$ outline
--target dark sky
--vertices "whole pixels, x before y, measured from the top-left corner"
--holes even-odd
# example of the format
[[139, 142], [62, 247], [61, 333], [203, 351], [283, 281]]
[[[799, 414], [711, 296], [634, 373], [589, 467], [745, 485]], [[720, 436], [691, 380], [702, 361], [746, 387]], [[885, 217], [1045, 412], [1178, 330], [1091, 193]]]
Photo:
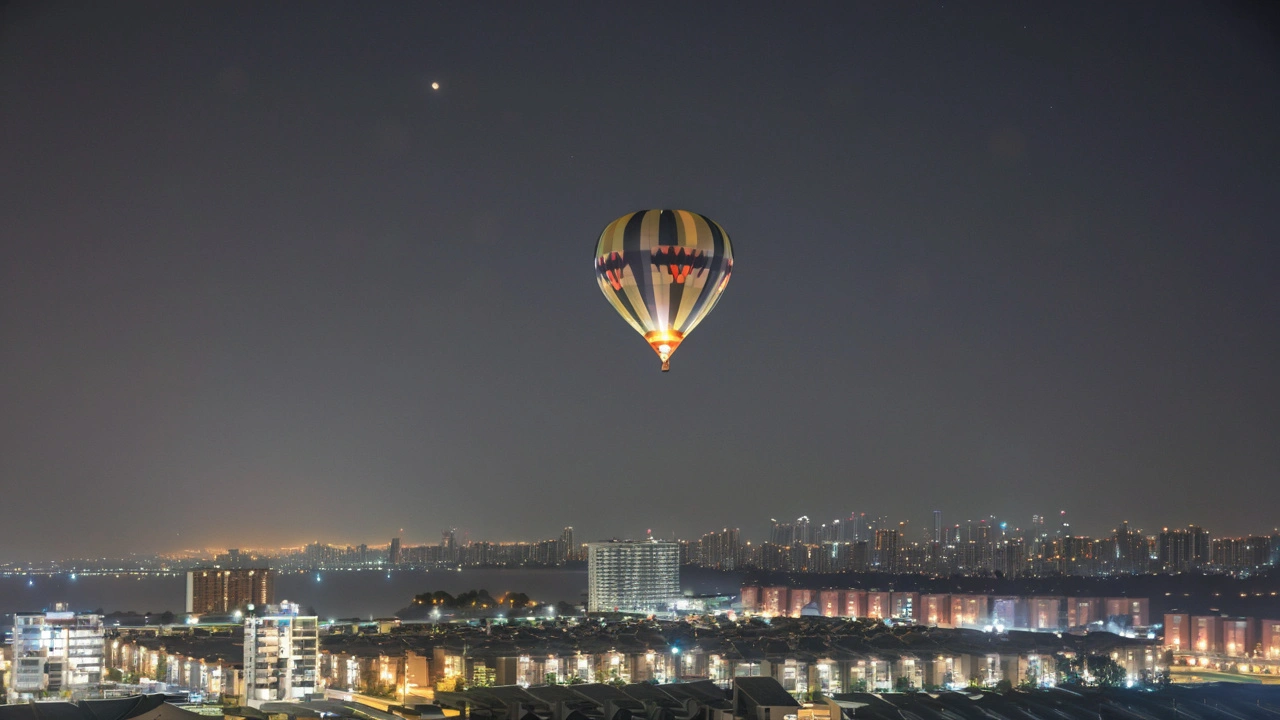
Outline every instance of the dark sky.
[[[1198, 522], [1223, 535], [1270, 530], [1280, 519], [1280, 41], [1266, 5], [1173, 2], [969, 3], [328, 3], [9, 3], [0, 43], [0, 478], [4, 496], [0, 559], [326, 541], [436, 541], [447, 524], [477, 539], [538, 539], [574, 523], [583, 539], [654, 532], [687, 536], [732, 524], [759, 540], [770, 516], [833, 519], [855, 510], [919, 522], [936, 507], [952, 522], [993, 514], [1024, 525], [1032, 513], [1067, 510], [1078, 529], [1099, 533], [1126, 519], [1146, 528]], [[720, 305], [674, 357], [670, 374], [600, 295], [589, 261], [600, 229], [620, 214], [647, 207], [689, 208], [718, 220], [735, 240], [736, 270]]]

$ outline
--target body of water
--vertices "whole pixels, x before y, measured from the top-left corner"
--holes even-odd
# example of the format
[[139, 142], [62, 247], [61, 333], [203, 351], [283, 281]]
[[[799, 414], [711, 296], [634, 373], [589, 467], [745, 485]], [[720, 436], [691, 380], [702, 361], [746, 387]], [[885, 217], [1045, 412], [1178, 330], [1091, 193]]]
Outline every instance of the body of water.
[[[416, 594], [441, 590], [454, 594], [473, 589], [485, 589], [495, 596], [507, 591], [522, 592], [538, 602], [584, 602], [588, 577], [585, 569], [496, 569], [478, 568], [459, 571], [333, 571], [279, 574], [276, 579], [275, 598], [312, 606], [322, 618], [355, 617], [385, 617], [408, 605]], [[0, 613], [51, 609], [54, 603], [65, 602], [76, 611], [184, 612], [185, 608], [185, 574], [133, 576], [0, 576]], [[682, 571], [682, 588], [700, 594], [737, 594], [743, 574], [687, 568]]]

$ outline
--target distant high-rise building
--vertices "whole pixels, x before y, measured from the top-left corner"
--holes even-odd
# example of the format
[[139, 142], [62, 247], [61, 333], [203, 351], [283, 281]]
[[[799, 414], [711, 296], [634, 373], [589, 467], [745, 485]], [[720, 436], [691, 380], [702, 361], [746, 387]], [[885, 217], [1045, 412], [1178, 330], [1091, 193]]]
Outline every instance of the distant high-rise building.
[[230, 613], [251, 604], [264, 605], [271, 603], [274, 598], [274, 570], [263, 568], [245, 568], [231, 569], [203, 568], [187, 572], [186, 612], [199, 615], [209, 613]]
[[279, 606], [268, 606], [244, 620], [244, 684], [248, 705], [256, 707], [265, 702], [299, 700], [320, 691], [320, 675], [317, 616], [297, 616], [298, 606], [283, 601]]
[[802, 516], [795, 522], [795, 543], [804, 545], [813, 544], [814, 540], [810, 520], [808, 516]]
[[846, 540], [850, 542], [857, 542], [867, 540], [867, 536], [865, 532], [865, 514], [861, 514], [853, 511], [846, 522], [848, 526], [845, 532]]
[[874, 532], [874, 545], [872, 557], [872, 564], [876, 569], [886, 572], [895, 572], [897, 568], [899, 535], [897, 530], [881, 529]]
[[37, 613], [15, 613], [12, 640], [12, 662], [8, 676], [9, 703], [15, 703], [52, 694], [56, 696], [90, 690], [101, 683], [104, 663], [104, 630], [101, 616], [96, 614], [79, 614], [68, 610], [66, 605], [58, 603], [53, 612]]
[[1150, 557], [1145, 536], [1139, 531], [1132, 530], [1126, 520], [1114, 533], [1115, 551], [1115, 562], [1112, 569], [1117, 573], [1130, 574], [1146, 572], [1150, 565]]
[[561, 559], [561, 563], [575, 561], [577, 560], [577, 548], [574, 541], [574, 528], [570, 526], [563, 529], [561, 537], [561, 542], [563, 546], [563, 551]]
[[603, 612], [649, 613], [662, 610], [680, 595], [679, 582], [679, 545], [674, 542], [650, 541], [600, 542], [587, 544], [588, 576], [588, 612]]
[[1188, 528], [1171, 530], [1165, 528], [1156, 536], [1157, 564], [1152, 570], [1177, 573], [1199, 569], [1208, 565], [1210, 561], [1210, 546], [1208, 533], [1195, 525]]
[[401, 545], [401, 540], [398, 536], [391, 539], [388, 560], [389, 565], [396, 566], [400, 564], [402, 560]]
[[696, 558], [697, 563], [705, 567], [713, 567], [718, 569], [731, 570], [735, 569], [739, 566], [742, 549], [738, 528], [726, 528], [721, 531], [708, 533], [702, 536], [698, 543]]
[[772, 523], [769, 543], [774, 545], [783, 547], [790, 546], [796, 542], [795, 525], [791, 523], [778, 522], [776, 519], [771, 521]]
[[449, 563], [458, 562], [459, 556], [456, 533], [456, 528], [451, 528], [442, 531], [441, 548], [441, 556], [443, 561]]
[[942, 512], [939, 510], [933, 510], [933, 542], [940, 544], [943, 542], [943, 535]]

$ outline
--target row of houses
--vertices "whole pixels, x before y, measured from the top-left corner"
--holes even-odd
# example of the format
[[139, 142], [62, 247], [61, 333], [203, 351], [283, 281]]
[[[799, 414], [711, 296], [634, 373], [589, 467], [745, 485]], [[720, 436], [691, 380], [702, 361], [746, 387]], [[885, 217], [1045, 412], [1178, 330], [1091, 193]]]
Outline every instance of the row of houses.
[[[574, 625], [450, 626], [415, 632], [400, 628], [387, 633], [323, 636], [320, 641], [317, 692], [324, 688], [392, 698], [412, 696], [417, 688], [453, 688], [460, 680], [468, 686], [600, 683], [658, 683], [706, 680], [727, 689], [737, 677], [773, 677], [789, 692], [798, 694], [976, 685], [1053, 683], [1060, 659], [1088, 655], [1109, 655], [1134, 679], [1156, 670], [1164, 652], [1155, 644], [1101, 632], [1080, 636], [1022, 632], [997, 633], [815, 617], [778, 618], [740, 621], [664, 622], [654, 620]], [[114, 638], [108, 646], [108, 667], [215, 696], [244, 697], [243, 638], [228, 636]]]
[[212, 698], [245, 698], [244, 644], [243, 633], [222, 633], [214, 635], [196, 636], [189, 634], [176, 634], [160, 636], [115, 636], [105, 644], [104, 651], [108, 677], [124, 685], [138, 685], [154, 683], [200, 692]]
[[851, 589], [811, 589], [782, 586], [744, 586], [741, 590], [742, 612], [770, 617], [793, 617], [812, 616], [877, 619], [897, 619], [945, 628], [984, 628], [989, 626], [1057, 632], [1108, 622], [1125, 627], [1145, 627], [1149, 625], [1149, 599], [1121, 597], [1010, 596], [972, 594], [924, 594], [916, 592]]

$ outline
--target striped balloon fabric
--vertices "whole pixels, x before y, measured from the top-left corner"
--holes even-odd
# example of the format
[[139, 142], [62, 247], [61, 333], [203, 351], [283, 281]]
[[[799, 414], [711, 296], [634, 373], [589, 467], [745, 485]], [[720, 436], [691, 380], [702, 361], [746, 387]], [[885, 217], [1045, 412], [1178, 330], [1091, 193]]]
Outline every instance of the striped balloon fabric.
[[732, 248], [728, 235], [721, 226], [703, 215], [684, 210], [654, 209], [627, 214], [608, 224], [599, 238], [595, 254], [595, 268], [601, 292], [634, 329], [642, 335], [661, 359], [663, 372], [669, 370], [669, 359], [684, 339], [716, 305], [731, 275], [733, 264]]

